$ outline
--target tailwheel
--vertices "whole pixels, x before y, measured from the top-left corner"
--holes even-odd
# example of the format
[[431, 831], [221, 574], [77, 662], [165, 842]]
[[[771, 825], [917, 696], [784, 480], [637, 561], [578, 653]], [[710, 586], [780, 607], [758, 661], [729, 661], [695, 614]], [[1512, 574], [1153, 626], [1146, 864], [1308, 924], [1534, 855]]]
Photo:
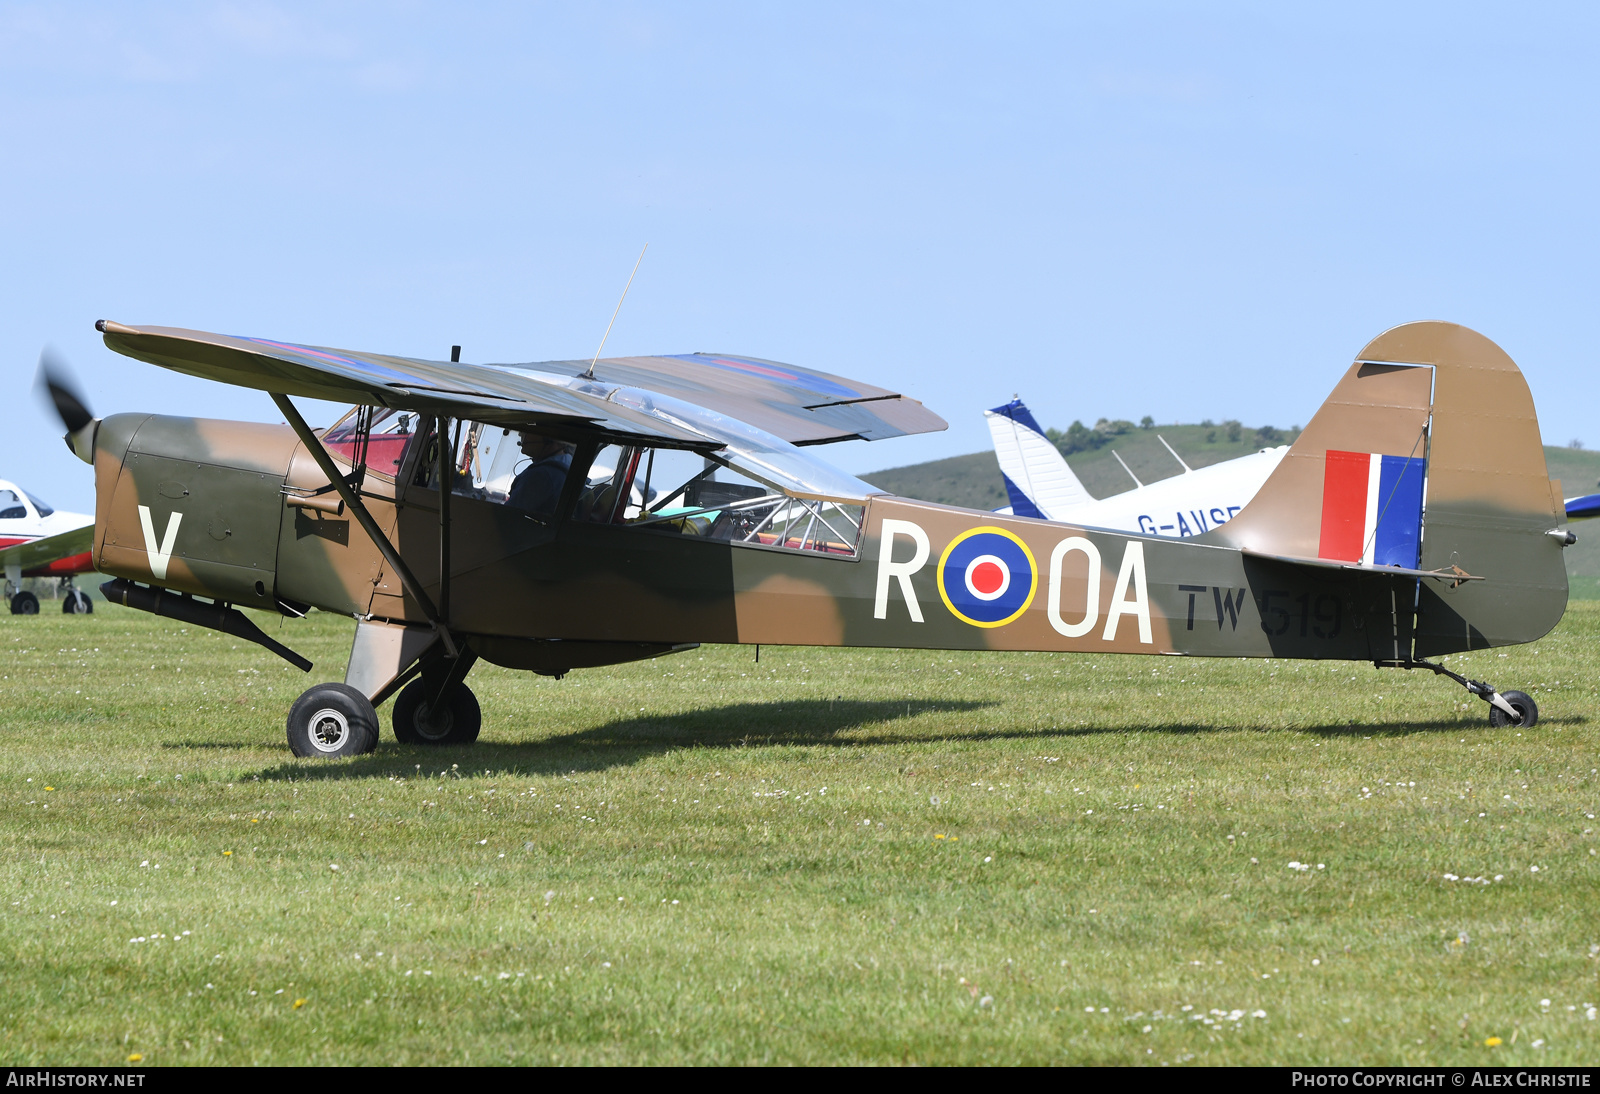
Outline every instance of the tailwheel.
[[39, 611], [39, 602], [34, 593], [26, 591], [17, 592], [11, 599], [10, 606], [11, 614], [26, 615], [37, 615]]
[[310, 688], [298, 698], [288, 714], [287, 731], [289, 746], [296, 756], [331, 759], [358, 755], [373, 751], [379, 741], [379, 721], [372, 704], [362, 692], [344, 683], [323, 683]]
[[93, 610], [93, 602], [87, 595], [77, 588], [70, 588], [63, 599], [62, 611], [66, 614], [91, 614]]
[[1536, 724], [1538, 719], [1538, 709], [1534, 700], [1528, 694], [1513, 690], [1499, 693], [1499, 697], [1516, 710], [1521, 721], [1514, 721], [1511, 716], [1498, 706], [1491, 704], [1489, 711], [1490, 726], [1503, 727], [1515, 725], [1519, 727], [1530, 727]]
[[437, 711], [432, 709], [427, 700], [429, 689], [425, 681], [419, 678], [406, 686], [395, 699], [392, 716], [394, 733], [398, 741], [408, 744], [441, 745], [467, 745], [477, 740], [481, 727], [481, 709], [473, 692], [464, 684], [457, 684], [448, 690]]

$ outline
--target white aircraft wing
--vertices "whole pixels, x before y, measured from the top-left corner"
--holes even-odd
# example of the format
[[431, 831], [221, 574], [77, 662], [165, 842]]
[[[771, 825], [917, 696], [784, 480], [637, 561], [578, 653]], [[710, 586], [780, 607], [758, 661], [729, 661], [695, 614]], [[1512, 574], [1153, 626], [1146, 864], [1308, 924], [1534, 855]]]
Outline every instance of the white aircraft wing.
[[11, 546], [0, 550], [0, 566], [8, 569], [14, 566], [27, 570], [46, 565], [57, 560], [85, 553], [93, 548], [94, 525], [90, 523], [68, 531]]

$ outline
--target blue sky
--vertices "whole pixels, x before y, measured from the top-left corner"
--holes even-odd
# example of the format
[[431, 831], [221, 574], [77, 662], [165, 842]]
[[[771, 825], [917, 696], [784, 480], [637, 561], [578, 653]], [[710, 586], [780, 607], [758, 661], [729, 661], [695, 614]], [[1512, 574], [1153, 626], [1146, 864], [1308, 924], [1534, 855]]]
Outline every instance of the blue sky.
[[917, 396], [952, 422], [947, 434], [830, 449], [834, 461], [857, 473], [987, 447], [980, 410], [1022, 393], [1045, 423], [1112, 417], [1303, 424], [1359, 348], [1387, 326], [1427, 317], [1468, 323], [1506, 347], [1531, 381], [1547, 443], [1599, 442], [1596, 322], [1597, 8], [1576, 5], [810, 4], [0, 4], [0, 352], [12, 390], [0, 470], [63, 507], [91, 507], [92, 484], [28, 389], [41, 346], [52, 343], [73, 362], [98, 414], [132, 409], [275, 421], [268, 398], [179, 376], [109, 353], [91, 327], [103, 317], [442, 359], [453, 342], [478, 362], [592, 355], [640, 246], [651, 246], [606, 352], [739, 352], [837, 371]]

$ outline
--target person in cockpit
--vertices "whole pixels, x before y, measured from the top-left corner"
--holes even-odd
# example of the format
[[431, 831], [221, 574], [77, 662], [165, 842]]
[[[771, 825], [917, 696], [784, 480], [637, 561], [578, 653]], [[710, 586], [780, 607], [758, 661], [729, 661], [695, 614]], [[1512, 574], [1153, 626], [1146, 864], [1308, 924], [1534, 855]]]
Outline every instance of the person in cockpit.
[[571, 467], [574, 449], [573, 445], [533, 431], [522, 431], [519, 436], [519, 449], [533, 461], [515, 477], [505, 504], [523, 509], [537, 516], [548, 516], [554, 513]]

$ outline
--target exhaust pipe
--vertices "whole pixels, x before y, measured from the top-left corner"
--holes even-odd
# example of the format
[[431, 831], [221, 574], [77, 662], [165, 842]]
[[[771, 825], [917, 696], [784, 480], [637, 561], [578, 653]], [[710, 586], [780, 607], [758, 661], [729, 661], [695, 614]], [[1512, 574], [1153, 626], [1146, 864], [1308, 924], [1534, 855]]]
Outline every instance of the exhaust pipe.
[[119, 578], [104, 583], [99, 587], [107, 600], [125, 606], [227, 634], [260, 645], [306, 673], [314, 667], [312, 662], [268, 636], [241, 612], [221, 602], [208, 603], [161, 587], [142, 586], [125, 579]]

